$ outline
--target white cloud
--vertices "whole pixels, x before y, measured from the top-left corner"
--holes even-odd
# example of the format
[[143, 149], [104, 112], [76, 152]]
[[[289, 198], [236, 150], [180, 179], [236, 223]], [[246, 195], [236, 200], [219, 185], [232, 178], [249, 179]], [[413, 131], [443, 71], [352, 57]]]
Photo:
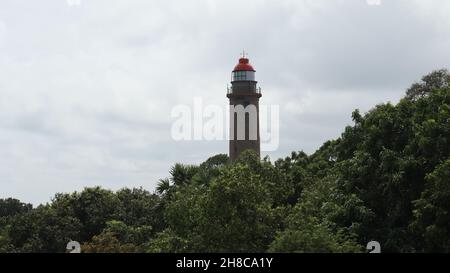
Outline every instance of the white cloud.
[[7, 27], [6, 27], [5, 23], [4, 23], [0, 21], [0, 48], [6, 43], [7, 35]]
[[191, 105], [194, 97], [202, 97], [205, 103], [227, 104], [225, 93], [231, 71], [242, 49], [249, 51], [264, 93], [260, 103], [281, 105], [281, 145], [279, 151], [271, 153], [272, 157], [284, 156], [295, 150], [315, 151], [326, 139], [338, 137], [344, 126], [351, 122], [350, 115], [355, 107], [365, 111], [377, 103], [398, 100], [408, 85], [433, 69], [447, 66], [450, 60], [449, 1], [409, 1], [403, 0], [383, 1], [381, 6], [368, 6], [365, 0], [333, 1], [329, 0], [243, 1], [143, 1], [82, 0], [79, 6], [69, 6], [66, 1], [48, 0], [43, 1], [3, 0], [0, 7], [0, 197], [14, 196], [34, 203], [47, 201], [57, 191], [71, 191], [96, 184], [115, 189], [126, 186], [143, 186], [152, 190], [158, 179], [167, 175], [167, 171], [174, 162], [197, 163], [214, 154], [228, 152], [227, 142], [175, 142], [170, 139], [171, 108], [177, 104]]

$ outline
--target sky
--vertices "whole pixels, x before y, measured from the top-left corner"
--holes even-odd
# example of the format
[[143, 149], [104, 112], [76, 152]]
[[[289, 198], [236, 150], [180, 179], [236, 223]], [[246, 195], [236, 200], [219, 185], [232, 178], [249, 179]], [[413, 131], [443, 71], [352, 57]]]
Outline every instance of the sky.
[[262, 153], [273, 160], [290, 155], [292, 151], [315, 152], [326, 140], [338, 138], [346, 126], [352, 124], [351, 113], [355, 108], [365, 113], [377, 104], [398, 101], [410, 85], [432, 70], [450, 67], [450, 0], [260, 0], [239, 1], [235, 0], [154, 0], [1, 0], [0, 5], [0, 198], [12, 197], [35, 204], [49, 202], [56, 192], [70, 192], [97, 185], [114, 190], [126, 187], [142, 187], [152, 192], [159, 179], [167, 177], [169, 168], [176, 163], [197, 164], [216, 154], [228, 152], [228, 141], [175, 141], [170, 133], [174, 121], [171, 110], [178, 105], [192, 106], [195, 98], [200, 98], [205, 105], [227, 105], [226, 90], [230, 74], [244, 48], [247, 52], [262, 90], [261, 105], [279, 105], [279, 147], [274, 151]]

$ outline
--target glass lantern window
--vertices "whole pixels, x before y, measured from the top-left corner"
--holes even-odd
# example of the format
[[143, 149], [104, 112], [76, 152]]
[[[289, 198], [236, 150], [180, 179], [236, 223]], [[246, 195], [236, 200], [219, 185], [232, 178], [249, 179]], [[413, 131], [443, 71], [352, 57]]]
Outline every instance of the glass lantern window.
[[234, 72], [233, 73], [233, 81], [254, 81], [255, 79], [255, 72], [253, 71], [236, 71]]

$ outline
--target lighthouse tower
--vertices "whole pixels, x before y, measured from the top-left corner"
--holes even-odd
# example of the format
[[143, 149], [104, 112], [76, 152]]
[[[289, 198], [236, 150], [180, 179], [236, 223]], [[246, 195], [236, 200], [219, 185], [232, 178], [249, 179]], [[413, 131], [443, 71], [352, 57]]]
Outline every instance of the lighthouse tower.
[[231, 88], [228, 88], [227, 96], [230, 104], [230, 133], [229, 154], [232, 161], [236, 160], [242, 152], [249, 149], [255, 151], [260, 156], [259, 100], [261, 97], [261, 89], [257, 86], [257, 82], [255, 76], [256, 71], [250, 63], [244, 52], [238, 63], [232, 72], [231, 83]]

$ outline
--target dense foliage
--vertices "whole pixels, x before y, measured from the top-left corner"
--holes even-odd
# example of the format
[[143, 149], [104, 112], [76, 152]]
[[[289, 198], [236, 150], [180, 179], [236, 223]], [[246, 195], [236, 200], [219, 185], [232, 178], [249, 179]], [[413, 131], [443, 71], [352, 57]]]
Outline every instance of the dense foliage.
[[248, 150], [236, 162], [230, 163], [227, 155], [217, 155], [197, 166], [177, 164], [171, 169], [169, 178], [160, 180], [155, 193], [140, 189], [124, 189], [114, 192], [97, 187], [69, 194], [56, 194], [50, 203], [34, 208], [15, 199], [0, 199], [0, 252], [64, 252], [68, 242], [72, 240], [80, 241], [83, 252], [364, 252], [366, 243], [372, 240], [380, 241], [383, 252], [450, 252], [450, 74], [445, 70], [439, 70], [424, 77], [422, 82], [414, 84], [398, 104], [380, 104], [364, 115], [355, 110], [352, 115], [355, 124], [347, 127], [340, 138], [327, 142], [311, 156], [298, 151], [285, 158], [272, 163], [267, 157], [262, 160]]

